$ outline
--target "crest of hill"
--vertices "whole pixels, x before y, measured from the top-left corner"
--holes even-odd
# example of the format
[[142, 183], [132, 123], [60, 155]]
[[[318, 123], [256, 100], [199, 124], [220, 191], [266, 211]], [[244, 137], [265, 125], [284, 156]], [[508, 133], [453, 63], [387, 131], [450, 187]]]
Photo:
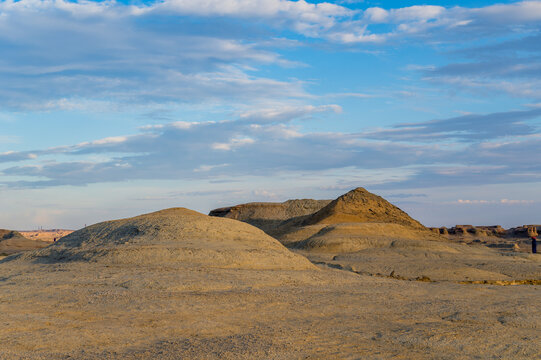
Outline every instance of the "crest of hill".
[[367, 191], [366, 189], [359, 187], [339, 197], [312, 215], [303, 220], [302, 225], [330, 224], [351, 223], [387, 223], [398, 224], [410, 228], [422, 230], [426, 229], [421, 223], [413, 219], [406, 213], [383, 198]]
[[209, 215], [212, 216], [229, 218], [245, 222], [255, 226], [272, 235], [277, 226], [286, 220], [302, 217], [312, 214], [329, 204], [331, 200], [296, 199], [286, 201], [281, 203], [265, 202], [257, 202], [242, 204], [234, 206], [221, 208], [210, 211]]
[[32, 250], [42, 248], [48, 245], [49, 243], [37, 240], [32, 240], [25, 237], [20, 233], [12, 230], [0, 229], [0, 254], [11, 254], [19, 252], [24, 251]]
[[228, 219], [207, 216], [194, 211], [182, 208], [173, 208], [131, 218], [104, 222], [96, 224], [74, 232], [46, 248], [21, 255], [11, 260], [22, 261], [44, 262], [48, 263], [82, 261], [109, 264], [147, 266], [173, 266], [195, 268], [262, 269], [299, 270], [316, 268], [305, 258], [291, 252], [277, 241], [251, 225]]

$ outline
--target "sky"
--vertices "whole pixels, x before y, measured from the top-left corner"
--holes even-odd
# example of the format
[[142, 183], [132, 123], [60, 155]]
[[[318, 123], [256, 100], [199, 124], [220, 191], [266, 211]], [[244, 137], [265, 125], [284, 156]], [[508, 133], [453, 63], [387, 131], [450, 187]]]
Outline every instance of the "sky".
[[87, 224], [178, 206], [200, 211], [252, 201], [283, 201], [293, 198], [332, 199], [360, 185], [388, 200], [428, 226], [464, 224], [516, 226], [541, 222], [541, 1], [377, 1], [197, 0], [119, 1], [0, 0], [0, 228], [18, 229], [53, 228], [79, 229]]

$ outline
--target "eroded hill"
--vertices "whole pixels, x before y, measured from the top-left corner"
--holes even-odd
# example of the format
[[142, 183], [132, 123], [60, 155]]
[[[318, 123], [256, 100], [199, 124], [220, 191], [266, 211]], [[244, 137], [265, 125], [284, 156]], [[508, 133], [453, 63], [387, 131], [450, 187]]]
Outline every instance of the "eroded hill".
[[210, 211], [209, 216], [230, 218], [248, 223], [257, 227], [269, 234], [274, 235], [276, 230], [280, 225], [284, 221], [313, 214], [331, 202], [330, 200], [297, 199], [295, 200], [288, 200], [282, 203], [264, 202], [255, 202], [216, 209]]

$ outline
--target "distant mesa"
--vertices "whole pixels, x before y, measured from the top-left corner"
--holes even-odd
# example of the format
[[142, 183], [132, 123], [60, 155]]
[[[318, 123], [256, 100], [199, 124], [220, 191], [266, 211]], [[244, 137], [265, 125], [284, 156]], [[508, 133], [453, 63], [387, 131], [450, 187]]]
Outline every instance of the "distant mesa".
[[428, 228], [432, 231], [444, 235], [454, 235], [463, 237], [474, 236], [503, 237], [525, 238], [527, 237], [538, 236], [539, 232], [541, 232], [541, 225], [525, 225], [508, 229], [504, 229], [501, 225], [484, 226], [462, 225], [456, 225], [450, 228], [444, 227], [437, 228], [435, 227]]
[[73, 230], [61, 229], [41, 229], [43, 230], [19, 231], [25, 237], [34, 240], [39, 240], [44, 241], [53, 242], [73, 232]]
[[522, 226], [509, 229], [509, 232], [516, 236], [517, 237], [529, 237], [538, 236], [539, 232], [541, 232], [541, 225], [524, 225]]
[[49, 243], [37, 240], [32, 240], [25, 237], [20, 233], [12, 230], [0, 229], [0, 255], [10, 255], [18, 252], [32, 250], [42, 248], [50, 244]]
[[316, 268], [305, 258], [291, 252], [277, 241], [260, 230], [247, 224], [229, 219], [208, 216], [183, 208], [173, 208], [131, 218], [99, 223], [74, 232], [43, 249], [19, 255], [18, 260], [51, 263], [80, 261], [107, 264], [145, 266], [164, 266], [196, 268], [300, 270]]

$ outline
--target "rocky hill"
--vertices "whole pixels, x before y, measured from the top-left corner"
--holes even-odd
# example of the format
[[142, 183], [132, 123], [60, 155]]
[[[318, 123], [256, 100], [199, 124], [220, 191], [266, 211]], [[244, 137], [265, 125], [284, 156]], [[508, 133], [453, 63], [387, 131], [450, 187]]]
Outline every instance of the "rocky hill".
[[302, 225], [329, 224], [352, 223], [389, 223], [402, 225], [411, 228], [424, 230], [425, 228], [421, 223], [413, 219], [406, 213], [383, 198], [367, 191], [366, 189], [359, 187], [337, 198], [321, 209], [302, 221]]
[[412, 218], [408, 214], [381, 197], [371, 193], [363, 188], [356, 188], [332, 201], [315, 213], [283, 222], [275, 231], [276, 237], [283, 243], [289, 246], [323, 250], [332, 248], [336, 251], [341, 248], [345, 251], [356, 251], [367, 247], [378, 246], [398, 238], [405, 238], [410, 239], [424, 237], [434, 238], [438, 236], [429, 232], [422, 224]]
[[230, 218], [246, 222], [260, 228], [287, 246], [324, 249], [358, 249], [377, 244], [382, 244], [397, 238], [417, 239], [421, 237], [433, 238], [438, 236], [430, 232], [420, 223], [412, 218], [406, 213], [386, 200], [359, 187], [333, 200], [291, 200], [281, 203], [252, 203], [212, 210], [209, 215]]

